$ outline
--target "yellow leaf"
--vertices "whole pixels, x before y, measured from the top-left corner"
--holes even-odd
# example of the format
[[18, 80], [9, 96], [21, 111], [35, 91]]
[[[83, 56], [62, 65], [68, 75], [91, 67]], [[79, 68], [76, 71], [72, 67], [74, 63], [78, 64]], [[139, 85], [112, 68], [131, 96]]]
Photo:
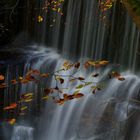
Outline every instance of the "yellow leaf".
[[26, 99], [25, 102], [30, 102], [34, 99]]
[[37, 21], [40, 23], [43, 21], [43, 17], [40, 15], [37, 17]]
[[110, 62], [109, 61], [103, 60], [98, 63], [101, 65], [106, 65]]
[[23, 108], [22, 106], [20, 110], [23, 111], [27, 109], [28, 107], [27, 106], [23, 106]]
[[76, 89], [80, 89], [84, 87], [84, 85], [82, 84], [78, 86], [77, 85]]
[[9, 124], [14, 125], [16, 123], [16, 119], [12, 118], [14, 119], [10, 119], [8, 122]]
[[43, 97], [41, 98], [45, 100], [49, 99], [49, 96], [45, 96]]

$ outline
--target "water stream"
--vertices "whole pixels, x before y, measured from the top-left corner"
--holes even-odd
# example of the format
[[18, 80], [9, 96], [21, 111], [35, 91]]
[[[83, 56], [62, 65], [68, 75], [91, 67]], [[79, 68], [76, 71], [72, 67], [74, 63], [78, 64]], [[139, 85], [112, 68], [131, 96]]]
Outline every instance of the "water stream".
[[[67, 101], [64, 105], [60, 106], [54, 103], [50, 100], [44, 104], [45, 107], [38, 114], [38, 110], [33, 109], [38, 105], [39, 96], [43, 96], [43, 91], [46, 85], [54, 87], [55, 81], [52, 79], [41, 81], [37, 86], [34, 82], [24, 85], [18, 85], [16, 89], [9, 88], [5, 90], [5, 95], [4, 99], [6, 104], [7, 97], [11, 95], [10, 90], [14, 90], [16, 92], [25, 93], [30, 91], [34, 91], [35, 100], [29, 109], [30, 113], [26, 119], [21, 118], [13, 128], [11, 140], [140, 140], [140, 106], [139, 102], [140, 98], [140, 81], [139, 74], [133, 74], [139, 67], [139, 55], [138, 53], [140, 45], [140, 32], [125, 10], [121, 11], [118, 11], [119, 4], [115, 3], [110, 13], [108, 13], [109, 18], [107, 22], [107, 25], [99, 19], [100, 12], [98, 10], [98, 3], [94, 0], [68, 0], [65, 19], [66, 25], [62, 34], [61, 29], [62, 28], [61, 21], [61, 17], [54, 15], [57, 21], [52, 34], [51, 33], [52, 43], [51, 47], [42, 46], [36, 45], [28, 46], [19, 49], [20, 53], [22, 51], [25, 61], [23, 65], [23, 75], [31, 68], [37, 69], [43, 72], [50, 72], [58, 70], [66, 59], [74, 61], [81, 60], [88, 58], [97, 60], [102, 59], [109, 60], [111, 64], [115, 64], [120, 65], [120, 70], [127, 80], [123, 81], [119, 81], [114, 78], [107, 82], [105, 88], [94, 95], [90, 93], [90, 91], [88, 87], [82, 89], [82, 91], [85, 95], [85, 97], [78, 100]], [[14, 69], [18, 70], [14, 74], [18, 75], [19, 69], [14, 66], [12, 67], [9, 63], [6, 69], [7, 73], [7, 81], [11, 81]], [[79, 83], [78, 82], [72, 85], [67, 82], [62, 86], [69, 87], [66, 92], [71, 94]], [[95, 80], [90, 77], [90, 73], [86, 73], [83, 71], [74, 73], [76, 76], [81, 75], [86, 77], [86, 80]], [[94, 81], [101, 81], [111, 69], [110, 65], [107, 69], [102, 71], [102, 75]], [[44, 30], [41, 37], [45, 41], [46, 29], [45, 25], [47, 21], [45, 21], [42, 26]], [[61, 74], [66, 74], [73, 73], [73, 71], [66, 71]], [[60, 44], [60, 34], [63, 37]], [[24, 126], [23, 120], [28, 124]], [[5, 137], [5, 140], [10, 140]], [[5, 51], [12, 51], [8, 49]], [[19, 97], [15, 97], [15, 99]]]

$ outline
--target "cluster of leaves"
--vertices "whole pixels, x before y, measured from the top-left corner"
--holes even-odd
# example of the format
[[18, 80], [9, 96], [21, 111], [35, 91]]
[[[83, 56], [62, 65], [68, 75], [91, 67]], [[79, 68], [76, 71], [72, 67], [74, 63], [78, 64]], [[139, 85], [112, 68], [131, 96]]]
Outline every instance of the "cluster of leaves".
[[113, 7], [114, 0], [99, 0], [99, 7], [101, 11], [102, 14], [100, 16], [101, 20], [105, 20], [107, 18], [106, 15], [108, 14], [106, 14], [108, 11], [109, 10]]
[[46, 0], [43, 7], [42, 6], [42, 10], [45, 10], [43, 11], [48, 12], [48, 10], [50, 10], [57, 13], [61, 15], [63, 15], [62, 9], [61, 9], [64, 2], [64, 0], [53, 0], [49, 2], [50, 1]]
[[[45, 11], [47, 13], [49, 11], [55, 12], [55, 13], [60, 15], [63, 16], [62, 4], [63, 5], [64, 4], [64, 0], [53, 0], [51, 1], [45, 0], [45, 2], [42, 7], [42, 11]], [[39, 23], [44, 21], [42, 20], [44, 19], [43, 16], [39, 15], [37, 18], [37, 20]], [[55, 19], [53, 19], [53, 22], [55, 22]]]
[[[52, 73], [41, 73], [39, 70], [35, 69], [30, 69], [23, 77], [19, 76], [18, 79], [14, 79], [9, 82], [13, 85], [19, 84], [28, 84], [29, 82], [33, 82], [36, 84], [37, 84], [44, 79], [46, 79], [50, 77], [53, 77], [56, 82], [56, 84], [54, 87], [50, 87], [44, 88], [44, 92], [42, 97], [41, 98], [42, 101], [47, 101], [48, 99], [52, 99], [56, 104], [61, 105], [70, 100], [76, 99], [80, 98], [84, 96], [84, 93], [81, 92], [82, 89], [88, 86], [91, 91], [92, 94], [96, 94], [95, 93], [103, 88], [102, 84], [99, 83], [92, 80], [91, 81], [87, 81], [85, 77], [79, 76], [76, 77], [72, 74], [68, 75], [62, 75], [61, 72], [63, 71], [67, 71], [73, 69], [77, 71], [78, 70], [84, 69], [86, 70], [91, 67], [95, 68], [94, 69], [98, 68], [103, 67], [109, 64], [109, 62], [104, 60], [99, 61], [87, 60], [89, 61], [85, 61], [82, 65], [80, 62], [72, 63], [68, 61], [65, 61], [63, 64], [61, 69], [56, 71]], [[4, 111], [9, 111], [13, 110], [18, 109], [19, 115], [26, 115], [27, 111], [28, 113], [28, 108], [30, 104], [34, 99], [34, 93], [22, 93], [19, 100], [13, 103], [11, 103], [3, 108]], [[68, 93], [64, 90], [63, 85], [65, 83], [65, 79], [67, 76], [68, 80], [67, 82], [71, 83], [79, 81], [77, 82], [80, 84], [76, 84], [75, 90], [72, 94]], [[126, 79], [117, 72], [114, 71], [108, 74], [108, 79], [115, 78], [121, 81], [125, 80]], [[5, 79], [4, 75], [0, 75], [0, 83], [1, 81], [0, 88], [3, 88], [1, 89], [8, 87], [9, 85], [2, 81], [6, 80]], [[10, 120], [6, 120], [11, 124], [13, 124], [16, 122], [15, 118], [11, 118]], [[95, 78], [101, 75], [99, 74], [101, 73], [92, 73], [92, 77]]]

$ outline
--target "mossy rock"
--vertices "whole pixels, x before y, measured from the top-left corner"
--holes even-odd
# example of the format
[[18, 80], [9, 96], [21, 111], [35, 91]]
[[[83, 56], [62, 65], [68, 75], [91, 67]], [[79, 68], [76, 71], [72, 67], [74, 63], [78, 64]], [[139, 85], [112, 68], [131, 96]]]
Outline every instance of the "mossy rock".
[[128, 0], [128, 2], [132, 7], [133, 11], [136, 12], [137, 15], [140, 15], [140, 0]]
[[123, 0], [123, 3], [127, 10], [130, 16], [131, 16], [133, 20], [136, 24], [139, 29], [140, 29], [140, 0]]

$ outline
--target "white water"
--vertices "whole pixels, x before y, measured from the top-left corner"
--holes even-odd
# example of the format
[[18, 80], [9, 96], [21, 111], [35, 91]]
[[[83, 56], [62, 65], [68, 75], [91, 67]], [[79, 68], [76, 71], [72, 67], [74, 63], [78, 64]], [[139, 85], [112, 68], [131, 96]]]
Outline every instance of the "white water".
[[24, 126], [14, 126], [13, 136], [12, 136], [11, 140], [33, 140], [33, 128], [32, 127]]
[[[46, 102], [46, 109], [42, 110], [42, 115], [37, 120], [37, 126], [33, 129], [37, 129], [36, 132], [37, 137], [33, 139], [32, 137], [32, 132], [30, 127], [18, 126], [18, 124], [14, 127], [13, 134], [11, 140], [21, 140], [25, 139], [30, 140], [88, 140], [126, 140], [126, 134], [123, 132], [131, 132], [131, 140], [135, 140], [137, 136], [136, 131], [138, 131], [139, 126], [139, 120], [136, 120], [137, 124], [133, 128], [129, 127], [125, 127], [132, 121], [128, 119], [135, 117], [135, 114], [132, 114], [139, 110], [139, 104], [136, 104], [136, 100], [139, 100], [139, 96], [140, 88], [139, 90], [140, 81], [139, 77], [134, 75], [129, 72], [124, 72], [123, 75], [125, 75], [126, 81], [119, 81], [116, 79], [111, 80], [108, 84], [106, 82], [105, 88], [95, 94], [95, 95], [91, 94], [89, 87], [84, 88], [80, 91], [85, 94], [85, 97], [78, 100], [75, 99], [67, 102], [61, 106], [55, 104], [51, 101]], [[42, 72], [46, 72], [53, 67], [54, 71], [58, 70], [64, 61], [59, 55], [54, 52], [49, 50], [49, 52], [45, 51], [45, 55], [40, 54], [39, 59], [32, 63], [33, 68], [41, 70]], [[32, 83], [22, 87], [22, 94], [30, 90], [34, 91], [35, 97], [38, 93], [43, 96], [43, 90], [48, 82], [43, 80], [39, 86]], [[109, 71], [109, 69], [105, 69], [107, 70], [103, 71], [101, 77], [93, 79], [90, 75], [82, 71], [75, 73], [76, 76], [81, 76], [86, 77], [86, 81], [101, 81]], [[76, 87], [79, 83], [73, 85], [66, 82], [62, 87], [68, 87], [65, 93], [73, 93]], [[74, 72], [73, 71], [67, 71], [60, 74], [64, 75]], [[52, 80], [50, 87], [54, 87], [56, 82]], [[68, 81], [67, 77], [64, 81]], [[27, 70], [28, 64], [25, 71]], [[139, 118], [140, 116], [136, 117]]]

